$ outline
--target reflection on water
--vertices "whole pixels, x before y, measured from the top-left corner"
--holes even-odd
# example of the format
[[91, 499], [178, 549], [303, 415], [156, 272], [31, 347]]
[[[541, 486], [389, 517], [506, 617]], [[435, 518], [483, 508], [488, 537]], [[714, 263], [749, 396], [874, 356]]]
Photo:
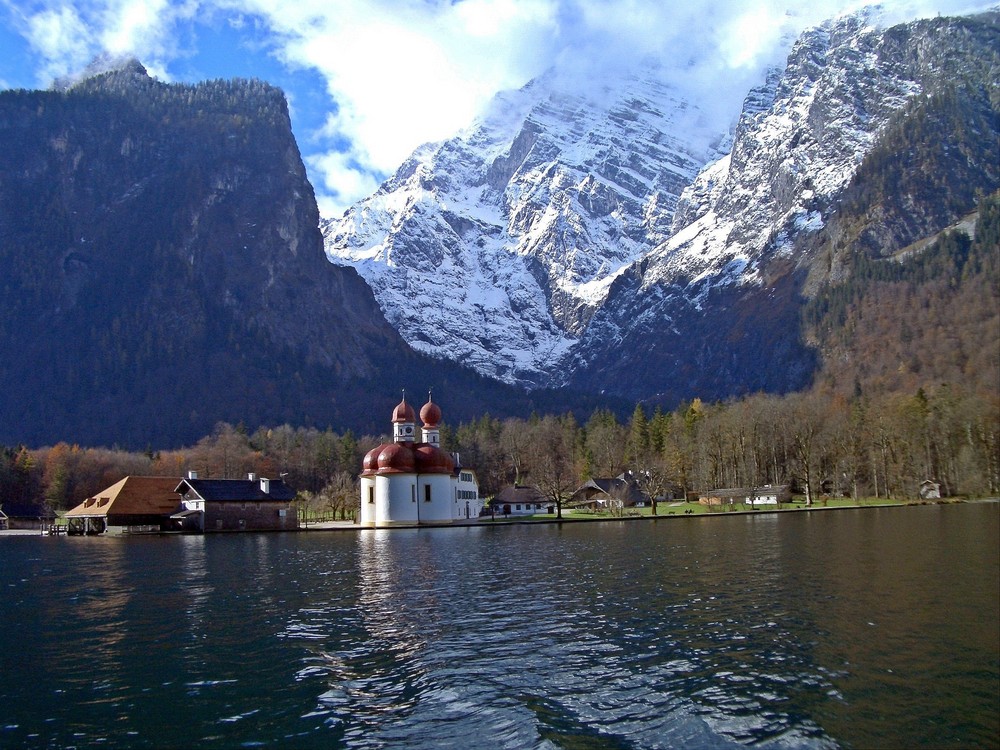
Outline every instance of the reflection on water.
[[187, 599], [184, 609], [187, 621], [185, 625], [186, 638], [191, 642], [188, 649], [193, 650], [193, 645], [205, 630], [206, 619], [208, 615], [208, 606], [214, 591], [213, 581], [209, 574], [205, 546], [206, 538], [202, 535], [184, 535], [178, 541], [182, 575], [182, 590]]
[[[0, 746], [402, 747], [577, 748], [858, 747], [989, 747], [997, 745], [1000, 507], [981, 505], [594, 524], [131, 539], [0, 539], [6, 598], [0, 612], [1, 704], [10, 707], [0, 732]], [[31, 685], [12, 676], [37, 674]]]

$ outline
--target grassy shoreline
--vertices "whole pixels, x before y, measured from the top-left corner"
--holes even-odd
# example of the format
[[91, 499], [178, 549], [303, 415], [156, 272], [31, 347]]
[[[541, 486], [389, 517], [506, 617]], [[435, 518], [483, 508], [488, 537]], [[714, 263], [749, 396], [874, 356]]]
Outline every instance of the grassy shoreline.
[[[726, 506], [705, 506], [696, 502], [674, 503], [659, 503], [655, 516], [650, 508], [631, 509], [620, 516], [612, 513], [564, 509], [561, 518], [554, 514], [513, 515], [505, 517], [501, 515], [494, 517], [487, 516], [437, 525], [404, 525], [391, 528], [444, 528], [530, 524], [577, 523], [619, 521], [648, 521], [669, 520], [677, 518], [718, 517], [816, 511], [937, 505], [953, 505], [984, 502], [1000, 503], [1000, 498], [993, 497], [975, 498], [909, 499], [864, 498], [857, 501], [847, 498], [826, 498], [807, 505], [804, 498], [796, 498], [779, 506], [760, 506], [753, 508], [740, 505]], [[300, 526], [299, 531], [362, 530], [361, 526], [351, 519], [336, 521], [310, 521]], [[40, 530], [0, 530], [0, 535], [40, 535]], [[175, 534], [178, 532], [152, 532], [166, 534]]]
[[881, 507], [907, 507], [912, 506], [961, 504], [973, 502], [998, 502], [998, 498], [955, 498], [907, 500], [879, 498], [863, 498], [857, 501], [850, 498], [826, 498], [807, 505], [804, 498], [795, 498], [791, 502], [773, 506], [759, 505], [753, 508], [739, 504], [731, 506], [705, 506], [696, 502], [674, 503], [659, 503], [655, 516], [650, 508], [631, 509], [620, 515], [610, 513], [564, 509], [561, 519], [555, 513], [509, 516], [483, 517], [471, 523], [490, 524], [533, 522], [567, 522], [645, 520], [715, 516], [752, 515], [766, 513], [779, 513], [821, 510], [858, 509]]
[[[506, 517], [499, 515], [494, 518], [489, 516], [438, 525], [404, 525], [391, 527], [392, 529], [437, 528], [454, 528], [458, 527], [600, 522], [619, 521], [654, 521], [686, 518], [715, 517], [855, 509], [905, 507], [936, 505], [954, 505], [983, 502], [1000, 503], [1000, 498], [950, 498], [930, 500], [907, 500], [876, 498], [866, 498], [858, 502], [848, 499], [828, 499], [824, 502], [817, 502], [806, 506], [804, 499], [796, 499], [779, 507], [763, 506], [753, 509], [736, 506], [732, 509], [710, 509], [697, 503], [658, 504], [657, 514], [653, 515], [650, 508], [635, 509], [641, 513], [618, 515], [607, 513], [584, 512], [564, 509], [561, 519], [554, 514], [514, 515]], [[301, 531], [344, 530], [361, 530], [360, 526], [350, 521], [321, 522], [301, 527]], [[689, 508], [692, 512], [684, 513]]]

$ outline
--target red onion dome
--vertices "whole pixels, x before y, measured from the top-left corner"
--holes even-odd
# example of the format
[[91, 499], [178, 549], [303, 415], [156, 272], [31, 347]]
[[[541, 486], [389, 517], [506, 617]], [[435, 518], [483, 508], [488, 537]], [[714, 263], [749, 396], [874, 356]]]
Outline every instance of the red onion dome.
[[379, 473], [414, 473], [415, 465], [413, 451], [409, 446], [397, 443], [387, 445], [379, 454], [377, 460]]
[[362, 469], [363, 467], [362, 476], [370, 476], [376, 473], [378, 468], [378, 461], [379, 455], [389, 444], [383, 443], [367, 452], [363, 460]]
[[427, 403], [423, 405], [419, 413], [420, 418], [425, 428], [437, 428], [441, 422], [442, 416], [441, 409], [434, 403], [429, 398]]
[[398, 423], [415, 422], [415, 413], [412, 407], [407, 404], [404, 397], [402, 401], [393, 409], [391, 423]]
[[425, 444], [420, 444], [414, 450], [416, 457], [416, 467], [419, 474], [451, 474], [454, 470], [454, 462], [450, 455], [436, 446]]

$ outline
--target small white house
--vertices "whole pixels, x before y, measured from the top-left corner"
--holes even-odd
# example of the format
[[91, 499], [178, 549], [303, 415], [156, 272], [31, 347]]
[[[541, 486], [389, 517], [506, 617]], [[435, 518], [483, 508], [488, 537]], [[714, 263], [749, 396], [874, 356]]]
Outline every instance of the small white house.
[[457, 473], [457, 480], [455, 484], [455, 519], [474, 519], [479, 516], [483, 507], [483, 501], [480, 497], [478, 481], [475, 473], [472, 469], [461, 467], [459, 462]]
[[791, 493], [788, 485], [765, 485], [757, 488], [736, 488], [712, 490], [701, 494], [698, 503], [709, 506], [720, 505], [742, 505], [751, 507], [762, 506], [776, 506], [790, 501]]
[[554, 512], [554, 504], [533, 487], [520, 485], [513, 485], [505, 488], [495, 496], [491, 503], [491, 507], [495, 516], [522, 516]]

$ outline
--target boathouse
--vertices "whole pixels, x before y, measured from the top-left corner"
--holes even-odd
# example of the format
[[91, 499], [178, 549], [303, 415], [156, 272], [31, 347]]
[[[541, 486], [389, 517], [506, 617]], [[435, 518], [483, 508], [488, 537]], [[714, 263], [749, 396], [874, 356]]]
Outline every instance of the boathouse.
[[170, 516], [178, 507], [180, 499], [176, 491], [177, 478], [169, 477], [127, 476], [118, 482], [88, 498], [66, 513], [67, 533], [74, 534], [126, 533], [153, 532], [168, 529]]

